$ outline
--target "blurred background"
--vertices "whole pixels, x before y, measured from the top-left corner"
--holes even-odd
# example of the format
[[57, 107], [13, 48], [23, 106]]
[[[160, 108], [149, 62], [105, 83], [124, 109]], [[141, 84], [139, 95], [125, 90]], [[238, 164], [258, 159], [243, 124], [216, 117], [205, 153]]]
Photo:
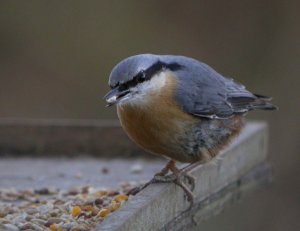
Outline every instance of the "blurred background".
[[223, 74], [245, 84], [250, 91], [271, 96], [280, 108], [278, 112], [260, 112], [250, 113], [248, 118], [268, 121], [270, 128], [269, 160], [274, 165], [274, 183], [269, 187], [254, 194], [246, 200], [203, 224], [204, 230], [300, 230], [300, 185], [298, 177], [300, 173], [300, 120], [300, 77], [300, 26], [299, 1], [260, 0], [204, 1], [115, 1], [12, 1], [1, 0], [0, 8], [0, 117], [29, 118], [111, 119], [117, 119], [114, 108], [106, 108], [102, 97], [108, 90], [107, 82], [110, 71], [114, 65], [127, 56], [142, 53], [177, 54], [194, 57], [210, 65]]

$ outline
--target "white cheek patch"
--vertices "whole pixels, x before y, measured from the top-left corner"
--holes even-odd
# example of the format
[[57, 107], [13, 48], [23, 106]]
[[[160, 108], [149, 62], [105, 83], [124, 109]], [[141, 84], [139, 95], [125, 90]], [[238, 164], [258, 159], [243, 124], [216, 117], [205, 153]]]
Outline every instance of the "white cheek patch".
[[152, 77], [150, 81], [147, 81], [141, 84], [140, 83], [139, 90], [142, 92], [146, 94], [153, 93], [161, 91], [166, 84], [167, 79], [167, 75], [166, 72], [161, 72]]
[[130, 104], [134, 105], [139, 106], [145, 105], [146, 106], [149, 101], [150, 97], [152, 97], [151, 95], [155, 94], [159, 94], [163, 89], [165, 86], [167, 82], [167, 78], [168, 73], [165, 71], [161, 71], [163, 72], [160, 72], [154, 76], [148, 81], [141, 83], [131, 90], [134, 92], [131, 96], [131, 97], [126, 100], [123, 100], [125, 101], [120, 103], [123, 104]]

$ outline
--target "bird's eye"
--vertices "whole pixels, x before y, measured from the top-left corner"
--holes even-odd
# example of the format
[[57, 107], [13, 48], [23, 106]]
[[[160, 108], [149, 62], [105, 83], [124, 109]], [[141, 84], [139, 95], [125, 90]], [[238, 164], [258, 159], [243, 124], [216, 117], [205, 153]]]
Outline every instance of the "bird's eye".
[[119, 87], [119, 91], [123, 91], [128, 89], [128, 85], [124, 83], [125, 84], [121, 84]]
[[136, 77], [135, 76], [135, 81], [138, 83], [144, 82], [145, 80], [145, 75], [146, 77], [145, 71], [141, 71], [141, 73], [140, 71]]
[[135, 79], [137, 83], [141, 83], [142, 82], [142, 78], [139, 76]]

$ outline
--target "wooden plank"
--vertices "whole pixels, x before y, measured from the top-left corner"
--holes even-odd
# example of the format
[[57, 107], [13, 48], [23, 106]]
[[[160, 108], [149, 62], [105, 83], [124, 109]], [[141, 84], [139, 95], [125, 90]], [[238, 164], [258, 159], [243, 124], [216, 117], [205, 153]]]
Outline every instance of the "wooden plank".
[[[189, 226], [192, 223], [196, 224], [203, 219], [206, 219], [221, 210], [226, 201], [230, 201], [234, 192], [245, 192], [253, 186], [258, 185], [266, 179], [270, 178], [266, 167], [259, 167], [265, 161], [267, 152], [267, 126], [263, 123], [248, 123], [239, 137], [225, 150], [220, 154], [218, 160], [210, 162], [204, 165], [200, 165], [192, 169], [190, 173], [196, 177], [196, 186], [194, 191], [195, 197], [195, 202], [193, 208], [186, 215], [184, 211], [188, 208], [189, 204], [184, 197], [183, 190], [173, 184], [152, 184], [130, 200], [117, 212], [108, 217], [103, 223], [98, 226], [97, 230], [116, 230], [120, 231], [139, 230], [174, 230]], [[217, 198], [216, 207], [209, 203], [210, 198]], [[203, 204], [207, 204], [207, 208], [203, 209]], [[243, 179], [252, 179], [247, 181]]]
[[201, 222], [206, 220], [220, 213], [229, 206], [242, 200], [254, 191], [271, 183], [272, 179], [272, 173], [270, 165], [265, 162], [256, 167], [244, 176], [226, 186], [217, 192], [210, 195], [197, 203], [190, 211], [184, 212], [180, 214], [161, 228], [160, 230], [170, 230], [174, 231], [185, 230], [198, 230], [197, 226], [201, 225]]

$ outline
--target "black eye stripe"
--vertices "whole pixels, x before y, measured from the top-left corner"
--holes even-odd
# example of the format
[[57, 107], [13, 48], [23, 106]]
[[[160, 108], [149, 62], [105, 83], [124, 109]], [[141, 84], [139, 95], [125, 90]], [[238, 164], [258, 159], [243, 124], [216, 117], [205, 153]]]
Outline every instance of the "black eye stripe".
[[143, 70], [136, 74], [132, 79], [133, 80], [128, 81], [125, 83], [119, 85], [119, 84], [115, 87], [119, 86], [119, 90], [125, 90], [132, 87], [136, 86], [139, 82], [140, 83], [150, 80], [155, 74], [164, 69], [168, 69], [172, 71], [174, 71], [179, 70], [184, 68], [185, 67], [175, 62], [169, 64], [161, 62], [162, 61], [158, 61], [155, 63], [147, 69], [145, 70]]

